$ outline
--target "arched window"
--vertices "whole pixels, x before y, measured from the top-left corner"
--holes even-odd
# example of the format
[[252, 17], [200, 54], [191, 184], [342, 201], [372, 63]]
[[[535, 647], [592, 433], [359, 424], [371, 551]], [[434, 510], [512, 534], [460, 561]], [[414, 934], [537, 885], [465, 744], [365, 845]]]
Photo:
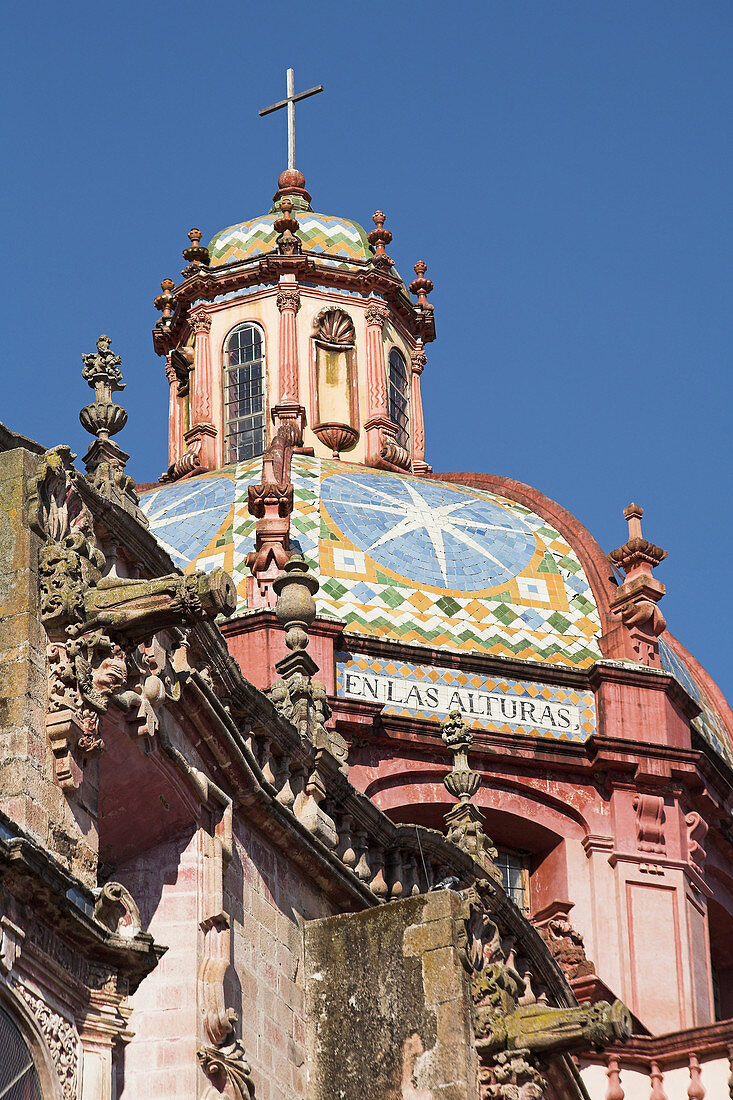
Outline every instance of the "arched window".
[[4, 1009], [0, 1007], [0, 1089], [1, 1100], [43, 1100], [38, 1074], [29, 1047], [20, 1030]]
[[265, 448], [265, 390], [264, 367], [264, 337], [261, 329], [253, 323], [245, 323], [234, 329], [227, 338], [224, 347], [224, 403], [225, 425], [225, 462], [235, 462], [261, 455]]
[[404, 357], [398, 349], [393, 347], [389, 354], [388, 377], [388, 407], [389, 417], [397, 427], [396, 441], [400, 447], [407, 449], [409, 441], [409, 380]]

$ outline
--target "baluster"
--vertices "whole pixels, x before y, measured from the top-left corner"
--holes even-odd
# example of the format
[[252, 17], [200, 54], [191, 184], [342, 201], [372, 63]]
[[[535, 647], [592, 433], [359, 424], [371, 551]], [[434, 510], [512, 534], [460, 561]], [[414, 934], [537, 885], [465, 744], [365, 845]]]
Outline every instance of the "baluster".
[[699, 1063], [697, 1056], [694, 1053], [689, 1055], [689, 1072], [691, 1080], [687, 1090], [687, 1094], [690, 1100], [704, 1100], [706, 1092], [701, 1080], [702, 1068]]
[[340, 823], [338, 829], [339, 838], [338, 853], [342, 861], [346, 867], [352, 870], [356, 867], [357, 857], [352, 841], [352, 821], [351, 816], [347, 813], [342, 813], [340, 817]]
[[392, 902], [398, 900], [403, 896], [404, 890], [402, 853], [399, 848], [394, 848], [389, 851], [388, 856], [389, 878], [389, 897]]
[[372, 872], [368, 860], [368, 849], [366, 832], [362, 830], [355, 830], [355, 837], [357, 850], [361, 853], [355, 868], [355, 872], [361, 881], [368, 882], [371, 877]]
[[291, 784], [290, 759], [285, 754], [279, 759], [276, 775], [276, 784], [279, 788], [276, 800], [287, 809], [292, 810], [295, 800], [295, 795]]
[[307, 799], [305, 792], [305, 782], [306, 774], [304, 766], [300, 763], [290, 760], [290, 785], [293, 792], [294, 798], [292, 809], [293, 813], [297, 816], [301, 811], [304, 803]]
[[612, 1055], [607, 1058], [608, 1068], [606, 1074], [608, 1081], [608, 1085], [606, 1093], [605, 1100], [625, 1100], [625, 1093], [621, 1085], [619, 1062], [618, 1058]]
[[651, 1061], [650, 1066], [650, 1076], [651, 1086], [650, 1100], [668, 1100], [662, 1084], [663, 1080], [663, 1076], [656, 1061]]
[[260, 740], [260, 751], [259, 755], [260, 765], [265, 781], [274, 786], [276, 783], [275, 773], [273, 769], [273, 757], [271, 751], [271, 738], [265, 735]]
[[420, 888], [418, 878], [418, 863], [417, 858], [414, 852], [405, 852], [403, 861], [404, 867], [404, 886], [405, 896], [414, 896], [420, 893]]
[[371, 890], [380, 901], [385, 901], [389, 892], [388, 886], [384, 877], [384, 850], [382, 846], [377, 844], [370, 845], [370, 855], [372, 870], [375, 872], [369, 885]]

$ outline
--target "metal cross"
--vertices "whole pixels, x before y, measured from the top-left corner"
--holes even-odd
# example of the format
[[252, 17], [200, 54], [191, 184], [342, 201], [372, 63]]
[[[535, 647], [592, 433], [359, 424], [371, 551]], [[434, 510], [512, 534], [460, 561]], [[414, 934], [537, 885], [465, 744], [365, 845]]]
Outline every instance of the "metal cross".
[[287, 106], [288, 132], [288, 169], [295, 169], [295, 102], [304, 99], [323, 91], [323, 85], [319, 85], [296, 95], [294, 91], [294, 69], [287, 69], [286, 88], [287, 95], [285, 99], [277, 102], [270, 106], [258, 112], [261, 117]]

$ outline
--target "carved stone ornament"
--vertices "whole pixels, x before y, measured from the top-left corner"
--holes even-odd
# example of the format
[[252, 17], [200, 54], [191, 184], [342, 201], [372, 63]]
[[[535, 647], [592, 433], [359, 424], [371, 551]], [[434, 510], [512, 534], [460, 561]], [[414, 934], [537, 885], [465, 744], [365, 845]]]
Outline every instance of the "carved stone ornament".
[[708, 825], [696, 810], [686, 814], [685, 821], [687, 829], [688, 859], [699, 874], [703, 875], [706, 859], [706, 853], [703, 843], [708, 831]]
[[138, 907], [129, 891], [122, 884], [115, 882], [107, 882], [100, 890], [94, 909], [95, 918], [112, 931], [126, 938], [134, 938], [141, 930], [141, 921]]
[[665, 849], [664, 822], [665, 818], [664, 809], [664, 799], [658, 795], [636, 793], [633, 799], [633, 807], [636, 812], [636, 821], [637, 847], [639, 851], [653, 853], [664, 853]]
[[210, 1086], [202, 1096], [202, 1100], [254, 1100], [255, 1091], [251, 1076], [251, 1069], [245, 1057], [244, 1049], [240, 1041], [232, 1037], [231, 1042], [216, 1046], [202, 1045], [196, 1053], [202, 1069], [211, 1082]]
[[60, 447], [46, 453], [40, 461], [30, 501], [31, 525], [46, 540], [39, 553], [40, 616], [49, 634], [47, 731], [55, 761], [55, 775], [62, 788], [78, 787], [83, 773], [76, 756], [96, 755], [105, 747], [99, 733], [99, 717], [106, 712], [111, 698], [119, 695], [128, 677], [126, 651], [165, 627], [231, 613], [236, 606], [236, 590], [230, 577], [221, 570], [138, 580], [100, 576], [106, 558], [96, 543], [91, 513], [81, 498], [69, 447]]
[[97, 341], [97, 352], [82, 355], [83, 364], [82, 376], [95, 391], [95, 403], [83, 408], [80, 414], [81, 423], [86, 430], [101, 440], [105, 440], [122, 429], [127, 421], [127, 413], [123, 408], [112, 401], [112, 393], [125, 388], [120, 369], [121, 357], [111, 352], [110, 346], [111, 342], [109, 336], [101, 335]]
[[381, 329], [389, 319], [390, 314], [388, 308], [384, 306], [373, 303], [365, 309], [365, 320], [367, 325], [372, 326], [379, 326]]
[[280, 290], [276, 297], [276, 304], [279, 311], [282, 312], [287, 309], [293, 310], [295, 313], [299, 310], [301, 302], [300, 293], [296, 290]]
[[99, 580], [105, 561], [104, 555], [96, 545], [91, 514], [80, 497], [77, 486], [78, 473], [73, 466], [74, 455], [67, 446], [60, 446], [43, 454], [38, 466], [36, 480], [30, 499], [30, 523], [46, 541], [39, 554], [40, 604], [41, 616], [47, 628], [67, 623], [80, 622], [83, 618], [83, 599], [86, 588]]
[[355, 346], [355, 331], [353, 322], [348, 314], [343, 310], [335, 308], [324, 310], [315, 317], [313, 324], [313, 335], [317, 342], [324, 347], [342, 350]]
[[37, 995], [18, 982], [12, 988], [25, 1002], [37, 1020], [50, 1052], [56, 1071], [64, 1100], [77, 1100], [77, 1082], [79, 1067], [79, 1039], [76, 1029], [71, 1023], [55, 1012]]
[[383, 433], [380, 438], [380, 457], [384, 459], [389, 463], [402, 469], [410, 471], [410, 456], [407, 450], [399, 445], [392, 436]]
[[621, 1002], [603, 1002], [571, 1008], [555, 1008], [548, 1005], [527, 961], [516, 957], [513, 937], [503, 935], [490, 910], [490, 898], [494, 887], [486, 880], [480, 881], [463, 893], [462, 933], [457, 946], [470, 981], [474, 1008], [473, 1023], [479, 1062], [482, 1100], [497, 1098], [540, 1098], [544, 1093], [527, 1087], [533, 1085], [542, 1088], [543, 1059], [550, 1055], [570, 1053], [591, 1046], [599, 1048], [612, 1043], [625, 1042], [631, 1035], [631, 1016]]
[[209, 334], [212, 322], [211, 316], [202, 310], [198, 310], [190, 314], [188, 318], [191, 329], [195, 335], [202, 334]]
[[567, 919], [567, 915], [561, 914], [550, 919], [544, 924], [537, 928], [547, 944], [554, 958], [563, 971], [568, 980], [595, 974], [594, 963], [587, 958], [583, 937]]

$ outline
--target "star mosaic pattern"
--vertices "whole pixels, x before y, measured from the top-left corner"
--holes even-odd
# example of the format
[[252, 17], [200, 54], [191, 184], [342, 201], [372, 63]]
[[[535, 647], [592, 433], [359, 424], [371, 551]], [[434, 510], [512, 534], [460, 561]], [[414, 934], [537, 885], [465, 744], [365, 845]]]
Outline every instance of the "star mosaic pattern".
[[321, 499], [326, 513], [351, 541], [376, 562], [413, 581], [449, 590], [472, 591], [507, 582], [528, 565], [536, 549], [533, 531], [521, 518], [496, 505], [437, 483], [367, 474], [351, 473], [327, 477], [322, 484]]
[[[511, 500], [486, 491], [380, 471], [332, 460], [294, 456], [292, 466], [294, 493], [291, 541], [302, 552], [321, 584], [317, 599], [319, 611], [343, 619], [350, 632], [417, 644], [535, 660], [573, 667], [586, 667], [599, 658], [600, 623], [594, 598], [578, 557], [564, 538], [539, 515]], [[141, 501], [154, 532], [183, 570], [223, 568], [233, 575], [240, 599], [239, 613], [246, 612], [247, 553], [253, 548], [255, 522], [247, 510], [247, 487], [260, 479], [261, 458], [144, 493]]]

